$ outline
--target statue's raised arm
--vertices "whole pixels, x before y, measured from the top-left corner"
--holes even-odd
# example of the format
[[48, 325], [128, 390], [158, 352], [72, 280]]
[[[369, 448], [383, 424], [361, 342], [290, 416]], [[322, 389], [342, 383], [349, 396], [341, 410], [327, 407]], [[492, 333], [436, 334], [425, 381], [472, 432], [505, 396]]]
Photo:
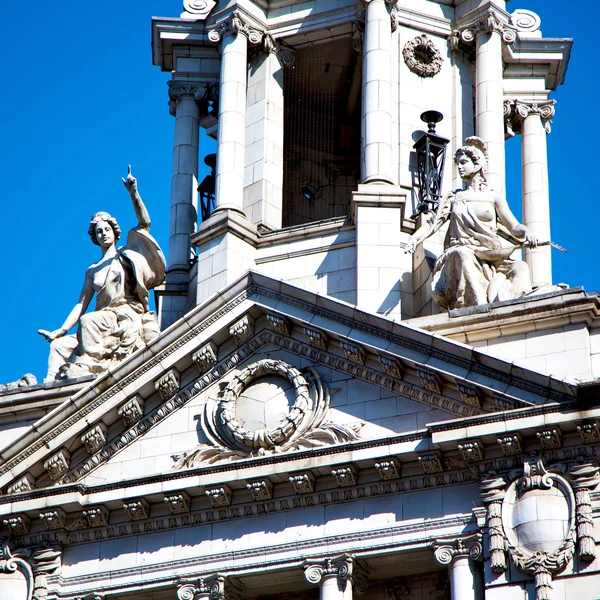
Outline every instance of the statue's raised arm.
[[[157, 242], [149, 233], [150, 217], [138, 191], [137, 180], [133, 176], [129, 166], [127, 178], [123, 182], [130, 195], [139, 225], [129, 230], [126, 246], [117, 249], [116, 244], [122, 232], [115, 218], [105, 212], [98, 212], [92, 218], [88, 231], [93, 243], [100, 247], [102, 254], [101, 259], [88, 267], [79, 301], [70, 312], [61, 328], [53, 331], [39, 330], [40, 334], [51, 343], [46, 381], [71, 378], [92, 374], [100, 374], [127, 357], [158, 335], [159, 327], [155, 313], [148, 309], [148, 290], [160, 285], [165, 278], [166, 264], [164, 256]], [[93, 312], [85, 313], [95, 293], [97, 306]], [[66, 335], [71, 328], [78, 324], [77, 335]]]

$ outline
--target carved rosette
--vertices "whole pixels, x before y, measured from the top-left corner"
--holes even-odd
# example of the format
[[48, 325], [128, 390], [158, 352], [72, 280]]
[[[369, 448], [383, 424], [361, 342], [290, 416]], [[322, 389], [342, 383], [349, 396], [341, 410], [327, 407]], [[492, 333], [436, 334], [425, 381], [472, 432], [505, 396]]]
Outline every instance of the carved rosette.
[[520, 133], [525, 119], [533, 115], [538, 115], [542, 122], [546, 133], [550, 133], [552, 120], [555, 113], [556, 100], [551, 100], [536, 102], [526, 102], [519, 100], [505, 100], [504, 109], [505, 118], [515, 133]]
[[236, 35], [241, 34], [245, 35], [250, 45], [257, 46], [263, 42], [263, 37], [265, 36], [265, 32], [252, 26], [238, 11], [236, 11], [217, 26], [208, 32], [208, 39], [214, 43], [220, 43], [226, 35]]
[[449, 37], [450, 44], [453, 51], [460, 50], [469, 52], [478, 35], [486, 33], [496, 33], [500, 35], [504, 43], [508, 45], [513, 44], [516, 39], [516, 27], [499, 19], [499, 18], [491, 8], [483, 17], [474, 22], [465, 25], [452, 31]]
[[433, 77], [439, 73], [441, 69], [443, 61], [442, 55], [433, 41], [427, 35], [423, 34], [409, 41], [404, 46], [402, 52], [404, 61], [408, 68], [414, 73], [423, 78], [428, 77]]

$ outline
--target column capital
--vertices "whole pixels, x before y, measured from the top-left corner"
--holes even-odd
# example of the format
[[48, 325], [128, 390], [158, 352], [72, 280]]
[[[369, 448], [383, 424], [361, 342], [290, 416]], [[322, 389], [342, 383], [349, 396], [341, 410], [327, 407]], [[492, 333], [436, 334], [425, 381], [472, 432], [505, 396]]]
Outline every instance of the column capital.
[[460, 26], [452, 31], [449, 37], [450, 44], [453, 51], [460, 49], [468, 52], [470, 47], [475, 41], [478, 35], [495, 32], [501, 36], [504, 43], [510, 45], [516, 40], [517, 28], [501, 19], [497, 12], [490, 8], [484, 15], [479, 17], [473, 21]]
[[240, 12], [235, 11], [224, 20], [219, 23], [215, 28], [209, 30], [208, 35], [208, 39], [214, 43], [220, 43], [225, 36], [229, 34], [234, 35], [241, 33], [247, 38], [250, 45], [257, 46], [263, 42], [266, 35], [265, 31], [252, 25], [244, 18]]
[[345, 554], [337, 557], [320, 560], [307, 560], [304, 564], [304, 575], [307, 581], [312, 584], [320, 584], [324, 579], [335, 577], [342, 581], [348, 581], [352, 584], [354, 591], [357, 595], [365, 594], [368, 588], [368, 583], [366, 569], [360, 566], [355, 559], [351, 556]]
[[218, 85], [208, 82], [202, 83], [180, 82], [171, 80], [167, 82], [169, 88], [168, 92], [169, 98], [169, 111], [172, 116], [176, 116], [176, 110], [177, 104], [183, 97], [191, 97], [200, 105], [201, 113], [208, 113], [208, 101], [216, 101], [218, 94]]
[[469, 558], [473, 560], [482, 560], [482, 535], [478, 533], [469, 536], [450, 539], [438, 539], [432, 545], [435, 557], [438, 562], [443, 565], [449, 565], [458, 557]]
[[202, 577], [192, 582], [183, 582], [178, 586], [177, 595], [178, 600], [238, 600], [239, 596], [236, 590], [227, 585], [227, 590], [225, 577], [218, 575], [214, 575], [206, 577]]
[[397, 31], [399, 16], [398, 18], [397, 0], [360, 0], [357, 8], [354, 14], [354, 18], [352, 24], [353, 49], [358, 52], [362, 51], [367, 10], [368, 6], [374, 2], [381, 1], [385, 4], [389, 12], [391, 32]]
[[555, 113], [555, 107], [556, 101], [552, 99], [538, 102], [528, 102], [514, 99], [516, 100], [504, 100], [504, 110], [505, 118], [516, 133], [520, 133], [522, 129], [522, 123], [528, 117], [534, 115], [539, 115], [546, 133], [551, 133], [551, 128], [552, 118]]

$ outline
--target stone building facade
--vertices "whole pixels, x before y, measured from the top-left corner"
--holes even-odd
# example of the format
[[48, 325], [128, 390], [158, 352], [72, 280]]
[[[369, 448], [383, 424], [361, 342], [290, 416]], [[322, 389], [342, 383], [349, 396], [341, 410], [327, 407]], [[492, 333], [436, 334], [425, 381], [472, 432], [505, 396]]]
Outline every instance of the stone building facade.
[[[522, 9], [509, 12], [504, 1], [458, 0], [332, 1], [185, 0], [181, 16], [152, 20], [153, 62], [173, 75], [168, 89], [175, 122], [167, 279], [157, 290], [161, 335], [103, 374], [0, 391], [0, 522], [3, 528], [0, 598], [14, 600], [159, 600], [242, 599], [405, 600], [598, 599], [600, 578], [596, 555], [600, 433], [597, 378], [600, 374], [600, 298], [583, 290], [552, 287], [549, 245], [524, 250], [535, 291], [516, 299], [442, 312], [431, 295], [432, 264], [444, 245], [441, 231], [409, 253], [403, 252], [424, 214], [412, 218], [417, 201], [415, 143], [422, 131], [421, 113], [432, 108], [444, 114], [436, 132], [448, 139], [448, 157], [475, 133], [488, 145], [488, 183], [503, 193], [505, 137], [520, 134], [523, 148], [523, 221], [542, 241], [550, 238], [546, 137], [555, 107], [550, 94], [564, 81], [571, 41], [541, 37], [539, 16]], [[214, 212], [198, 224], [199, 127], [217, 139]], [[461, 184], [449, 158], [441, 180], [444, 191]]]

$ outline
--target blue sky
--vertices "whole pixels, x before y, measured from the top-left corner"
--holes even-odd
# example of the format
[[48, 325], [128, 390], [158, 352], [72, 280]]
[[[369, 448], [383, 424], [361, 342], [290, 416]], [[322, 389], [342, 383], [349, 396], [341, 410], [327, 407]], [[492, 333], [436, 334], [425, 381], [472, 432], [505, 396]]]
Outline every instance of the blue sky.
[[[86, 232], [92, 213], [104, 209], [116, 217], [124, 231], [134, 225], [134, 213], [127, 193], [120, 180], [130, 163], [153, 221], [152, 232], [163, 248], [167, 250], [173, 119], [168, 113], [166, 81], [171, 77], [151, 64], [151, 15], [178, 17], [182, 6], [178, 0], [146, 0], [140, 2], [113, 0], [93, 4], [65, 0], [38, 8], [30, 17], [20, 2], [1, 2], [0, 16], [4, 26], [4, 90], [0, 97], [2, 221], [2, 289], [0, 295], [0, 319], [4, 343], [0, 363], [0, 383], [16, 380], [26, 372], [32, 372], [41, 380], [45, 374], [48, 345], [35, 331], [58, 328], [77, 300], [87, 266], [97, 260], [99, 249], [90, 242]], [[596, 208], [598, 104], [599, 75], [595, 26], [600, 15], [596, 1], [584, 0], [567, 5], [561, 0], [514, 0], [508, 4], [509, 12], [522, 7], [540, 14], [544, 37], [573, 37], [575, 42], [565, 84], [552, 96], [557, 100], [556, 115], [548, 141], [553, 240], [567, 248], [568, 254], [553, 253], [554, 281], [584, 287], [588, 292], [600, 289], [596, 256], [600, 214]], [[516, 214], [520, 213], [520, 173], [519, 140], [508, 143], [507, 172], [508, 201]], [[201, 156], [213, 150], [213, 146], [204, 139]], [[589, 145], [586, 136], [597, 142]]]

